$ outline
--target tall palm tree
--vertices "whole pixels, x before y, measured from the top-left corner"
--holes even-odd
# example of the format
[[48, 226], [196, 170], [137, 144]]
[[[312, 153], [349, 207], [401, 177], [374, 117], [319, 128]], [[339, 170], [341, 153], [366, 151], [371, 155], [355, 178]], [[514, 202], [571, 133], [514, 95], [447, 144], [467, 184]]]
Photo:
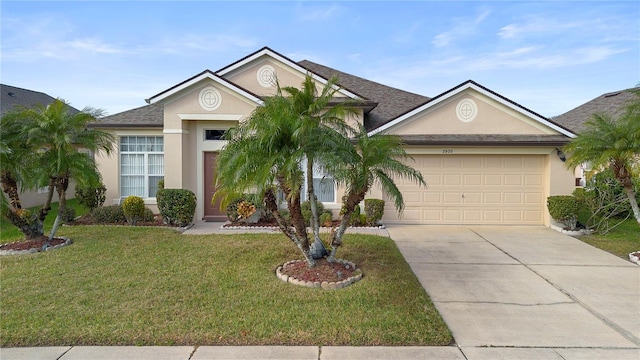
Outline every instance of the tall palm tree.
[[[299, 165], [305, 157], [294, 134], [301, 125], [298, 115], [294, 113], [289, 99], [283, 96], [279, 86], [276, 95], [264, 99], [264, 104], [256, 109], [250, 118], [227, 131], [225, 137], [229, 142], [219, 154], [216, 160], [215, 182], [217, 189], [213, 200], [221, 199], [222, 206], [242, 193], [255, 192], [258, 198], [264, 199], [265, 207], [276, 219], [280, 229], [300, 250], [311, 267], [316, 264], [310, 253], [310, 244], [301, 210], [301, 191], [303, 183], [303, 172]], [[282, 216], [279, 211], [277, 196], [278, 189], [284, 195], [290, 214], [290, 220]]]
[[306, 181], [307, 199], [310, 203], [311, 213], [311, 227], [314, 234], [315, 241], [321, 244], [319, 233], [319, 215], [317, 209], [317, 199], [314, 186], [314, 166], [317, 162], [321, 165], [324, 157], [332, 149], [350, 147], [349, 137], [354, 131], [344, 120], [349, 116], [355, 115], [354, 102], [349, 100], [340, 102], [336, 95], [340, 89], [337, 85], [337, 78], [333, 77], [329, 79], [320, 92], [312, 76], [308, 74], [303, 81], [301, 89], [290, 87], [283, 88], [284, 95], [289, 99], [292, 113], [298, 117], [299, 125], [294, 133], [294, 139], [299, 145], [306, 159]]
[[400, 213], [404, 208], [404, 201], [402, 193], [398, 188], [394, 179], [406, 179], [417, 182], [420, 186], [427, 186], [421, 173], [405, 163], [412, 158], [407, 154], [400, 136], [384, 134], [375, 134], [370, 136], [362, 125], [355, 137], [355, 145], [345, 151], [336, 153], [337, 158], [328, 163], [334, 164], [329, 168], [336, 178], [346, 189], [340, 214], [340, 222], [336, 231], [332, 231], [330, 261], [334, 259], [337, 252], [338, 247], [342, 245], [342, 238], [350, 221], [351, 216], [355, 209], [374, 185], [379, 185], [386, 196], [394, 200], [395, 207]]
[[100, 181], [100, 175], [93, 159], [86, 151], [94, 152], [100, 150], [109, 154], [113, 148], [114, 138], [110, 133], [98, 130], [89, 130], [86, 126], [104, 113], [100, 110], [88, 107], [79, 112], [74, 112], [64, 100], [57, 99], [47, 106], [40, 105], [22, 110], [19, 116], [27, 120], [26, 132], [27, 142], [31, 148], [39, 149], [36, 180], [40, 186], [49, 184], [49, 195], [39, 219], [43, 222], [50, 207], [54, 188], [59, 198], [59, 208], [53, 227], [48, 238], [53, 238], [61, 222], [61, 215], [66, 211], [66, 193], [71, 177], [79, 184], [95, 184]]
[[637, 106], [632, 104], [622, 116], [617, 119], [605, 115], [595, 114], [586, 124], [586, 129], [562, 149], [570, 155], [566, 163], [568, 167], [573, 168], [586, 163], [590, 164], [593, 169], [598, 171], [609, 168], [613, 171], [615, 177], [624, 189], [634, 215], [640, 226], [640, 210], [637, 203], [633, 185], [633, 181], [639, 181], [637, 176], [634, 176], [634, 171], [637, 172], [640, 162], [640, 112]]

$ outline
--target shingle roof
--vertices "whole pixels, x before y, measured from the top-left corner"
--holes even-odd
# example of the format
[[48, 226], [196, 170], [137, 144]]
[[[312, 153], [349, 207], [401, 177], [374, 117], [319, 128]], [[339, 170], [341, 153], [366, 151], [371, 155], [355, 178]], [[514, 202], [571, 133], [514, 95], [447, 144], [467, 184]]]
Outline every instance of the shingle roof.
[[613, 117], [620, 116], [623, 112], [625, 107], [633, 100], [637, 98], [629, 89], [622, 90], [608, 93], [602, 95], [559, 116], [552, 118], [553, 121], [561, 125], [570, 129], [576, 133], [580, 133], [584, 128], [585, 123], [592, 118], [592, 115], [596, 113]]
[[385, 85], [327, 67], [307, 60], [304, 60], [297, 63], [301, 66], [327, 79], [337, 75], [339, 85], [365, 98], [378, 103], [378, 106], [368, 113], [364, 123], [367, 130], [371, 130], [381, 126], [407, 111], [420, 105], [429, 100], [431, 98], [391, 87]]
[[[17, 106], [31, 107], [38, 104], [47, 105], [53, 102], [55, 98], [45, 93], [21, 88], [4, 84], [0, 84], [0, 114], [4, 114], [12, 110]], [[77, 109], [71, 109], [77, 111]]]
[[97, 123], [90, 124], [90, 127], [98, 127], [102, 128], [107, 127], [133, 127], [156, 128], [163, 128], [164, 110], [163, 105], [147, 105], [112, 115], [97, 119]]

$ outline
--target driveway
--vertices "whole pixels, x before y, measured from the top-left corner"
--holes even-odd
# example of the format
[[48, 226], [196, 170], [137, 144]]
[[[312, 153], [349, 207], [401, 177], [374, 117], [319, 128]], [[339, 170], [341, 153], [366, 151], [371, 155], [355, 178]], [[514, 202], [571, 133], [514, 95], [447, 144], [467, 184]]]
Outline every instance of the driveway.
[[424, 287], [451, 330], [458, 346], [470, 358], [480, 355], [490, 357], [497, 348], [513, 348], [511, 357], [552, 358], [580, 358], [584, 355], [596, 358], [640, 358], [640, 267], [632, 263], [545, 227], [445, 226], [389, 225], [388, 231]]

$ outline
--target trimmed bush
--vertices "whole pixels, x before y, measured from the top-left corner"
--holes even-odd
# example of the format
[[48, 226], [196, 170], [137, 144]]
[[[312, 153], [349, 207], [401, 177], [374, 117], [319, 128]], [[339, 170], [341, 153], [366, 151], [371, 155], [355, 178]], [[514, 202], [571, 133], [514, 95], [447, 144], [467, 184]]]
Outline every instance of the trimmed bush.
[[380, 223], [383, 216], [384, 212], [385, 201], [380, 199], [365, 199], [364, 202], [365, 213], [366, 217], [366, 221], [369, 226], [376, 226]]
[[320, 226], [329, 227], [331, 227], [332, 223], [332, 214], [329, 212], [325, 212], [321, 214], [319, 218]]
[[576, 228], [578, 214], [580, 203], [576, 197], [568, 195], [561, 195], [559, 196], [551, 196], [547, 198], [547, 206], [553, 219], [565, 225], [568, 229], [573, 230]]
[[351, 226], [356, 226], [364, 224], [365, 223], [361, 221], [361, 208], [359, 205], [355, 207], [353, 212], [350, 217], [349, 224]]
[[60, 214], [62, 221], [66, 223], [74, 221], [76, 216], [75, 215], [75, 209], [67, 206], [63, 212], [61, 213]]
[[101, 183], [96, 186], [87, 185], [83, 186], [78, 184], [75, 189], [75, 197], [79, 204], [87, 208], [91, 211], [103, 205], [106, 199], [106, 188], [104, 184]]
[[[311, 211], [311, 205], [310, 201], [304, 201], [301, 205], [301, 211], [306, 225], [310, 227]], [[319, 219], [323, 213], [330, 213], [330, 211], [326, 210], [325, 209], [323, 204], [319, 201], [316, 202], [317, 206], [317, 212], [319, 215]]]
[[154, 220], [154, 215], [152, 211], [152, 210], [147, 207], [145, 207], [143, 219], [143, 221], [148, 222], [150, 222]]
[[95, 208], [91, 213], [91, 214], [95, 222], [102, 224], [122, 224], [126, 222], [126, 220], [123, 209], [121, 205], [112, 205]]
[[144, 201], [141, 197], [135, 196], [128, 196], [124, 201], [122, 206], [125, 217], [127, 221], [130, 225], [136, 225], [138, 221], [142, 220], [144, 217], [145, 208]]
[[196, 202], [196, 197], [194, 193], [187, 189], [162, 189], [157, 192], [157, 204], [164, 222], [170, 225], [186, 226], [192, 223], [195, 214]]

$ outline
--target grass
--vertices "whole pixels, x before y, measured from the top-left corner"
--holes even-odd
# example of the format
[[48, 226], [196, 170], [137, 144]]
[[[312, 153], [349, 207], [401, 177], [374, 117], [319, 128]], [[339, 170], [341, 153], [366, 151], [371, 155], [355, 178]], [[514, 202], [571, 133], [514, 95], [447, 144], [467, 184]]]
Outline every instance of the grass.
[[589, 244], [625, 259], [628, 259], [628, 254], [640, 250], [640, 228], [635, 218], [631, 217], [606, 234], [595, 234], [579, 237], [579, 239]]
[[74, 245], [44, 253], [4, 257], [0, 264], [2, 295], [0, 302], [0, 346], [111, 345], [436, 345], [451, 344], [452, 336], [424, 290], [391, 239], [377, 236], [348, 234], [340, 257], [354, 261], [363, 271], [366, 277], [349, 287], [337, 291], [303, 288], [281, 282], [274, 275], [275, 268], [287, 260], [300, 258], [295, 246], [281, 234], [213, 235], [189, 236], [180, 234], [170, 229], [117, 226], [78, 226], [61, 228], [60, 235], [74, 239]]

